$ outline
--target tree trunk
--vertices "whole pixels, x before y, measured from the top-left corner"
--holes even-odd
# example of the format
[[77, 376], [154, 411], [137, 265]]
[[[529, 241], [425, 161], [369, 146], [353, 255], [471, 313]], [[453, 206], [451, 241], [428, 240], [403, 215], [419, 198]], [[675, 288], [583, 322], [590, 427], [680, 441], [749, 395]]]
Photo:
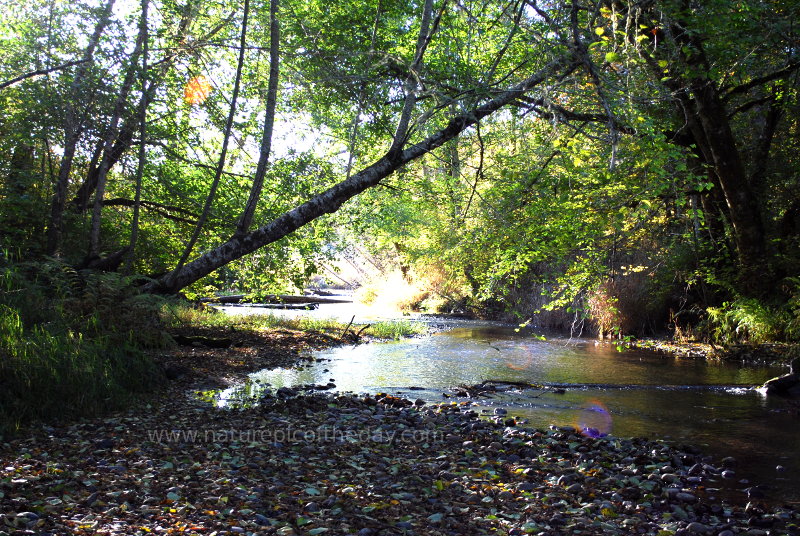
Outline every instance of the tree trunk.
[[93, 63], [94, 54], [101, 36], [109, 22], [115, 0], [108, 0], [87, 46], [80, 66], [70, 87], [69, 95], [73, 102], [66, 103], [66, 115], [64, 123], [64, 152], [62, 157], [51, 208], [51, 213], [48, 232], [48, 240], [46, 252], [50, 255], [56, 255], [60, 253], [63, 228], [63, 216], [72, 165], [81, 131], [82, 121], [78, 119], [76, 111], [83, 104], [78, 102], [79, 94], [89, 67]]
[[376, 185], [399, 168], [439, 147], [482, 119], [501, 109], [552, 77], [568, 74], [576, 69], [576, 65], [564, 57], [553, 61], [532, 76], [484, 104], [451, 119], [444, 128], [420, 142], [404, 150], [392, 147], [388, 153], [371, 165], [263, 226], [242, 236], [234, 236], [223, 244], [207, 252], [195, 260], [144, 286], [144, 290], [151, 292], [173, 293], [211, 273], [217, 269], [288, 235], [304, 225], [326, 214], [336, 212], [347, 200]]
[[229, 112], [224, 129], [223, 142], [214, 178], [199, 219], [191, 237], [186, 245], [183, 253], [174, 271], [180, 271], [190, 255], [192, 250], [207, 219], [216, 193], [225, 164], [228, 146], [236, 108], [240, 86], [246, 46], [247, 25], [249, 13], [249, 0], [244, 0], [243, 17], [238, 62]]
[[250, 195], [237, 227], [236, 236], [243, 236], [250, 228], [255, 210], [263, 188], [264, 177], [267, 169], [271, 148], [278, 88], [279, 74], [279, 59], [280, 31], [278, 20], [278, 0], [270, 0], [270, 69], [266, 102], [265, 119], [263, 129], [259, 158], [251, 189]]
[[[91, 222], [89, 247], [87, 257], [89, 261], [99, 256], [99, 245], [101, 216], [107, 176], [111, 165], [112, 150], [119, 133], [119, 121], [125, 108], [136, 74], [138, 58], [141, 52], [143, 43], [146, 38], [146, 28], [141, 22], [135, 45], [127, 71], [115, 103], [114, 109], [104, 141], [103, 157], [98, 169], [94, 203]], [[147, 13], [143, 11], [141, 17]]]
[[135, 194], [131, 227], [130, 241], [126, 258], [124, 270], [126, 274], [132, 273], [138, 237], [141, 200], [142, 180], [146, 154], [147, 110], [149, 103], [149, 90], [147, 83], [148, 42], [149, 38], [148, 23], [148, 0], [141, 0], [141, 8], [140, 31], [144, 36], [142, 48], [142, 64], [140, 75], [141, 96], [138, 115], [140, 142], [135, 182]]
[[739, 260], [742, 270], [741, 279], [746, 291], [758, 291], [758, 281], [764, 280], [758, 274], [764, 275], [765, 233], [757, 199], [751, 189], [746, 172], [727, 118], [727, 112], [720, 101], [715, 87], [707, 82], [693, 92], [696, 116], [705, 135], [705, 144], [711, 159], [708, 163], [712, 165], [724, 195], [728, 210]]

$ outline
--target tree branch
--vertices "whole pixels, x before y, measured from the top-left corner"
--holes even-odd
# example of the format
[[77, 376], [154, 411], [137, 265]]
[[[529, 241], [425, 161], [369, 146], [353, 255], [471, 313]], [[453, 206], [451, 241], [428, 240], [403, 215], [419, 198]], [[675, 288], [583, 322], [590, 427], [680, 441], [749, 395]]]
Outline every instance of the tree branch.
[[28, 78], [44, 75], [60, 70], [91, 61], [88, 59], [82, 59], [80, 60], [71, 61], [58, 66], [45, 69], [41, 69], [20, 75], [10, 80], [0, 83], [0, 89], [10, 86]]
[[783, 68], [771, 73], [754, 79], [746, 83], [726, 90], [721, 96], [721, 100], [725, 102], [735, 95], [745, 93], [750, 90], [773, 80], [777, 80], [794, 71], [800, 68], [800, 60], [789, 64]]

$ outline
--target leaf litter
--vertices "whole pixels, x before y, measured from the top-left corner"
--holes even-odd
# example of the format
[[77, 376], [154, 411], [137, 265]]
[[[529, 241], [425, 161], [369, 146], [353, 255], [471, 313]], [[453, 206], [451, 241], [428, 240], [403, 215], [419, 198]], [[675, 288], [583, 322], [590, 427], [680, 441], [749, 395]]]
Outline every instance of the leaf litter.
[[665, 536], [676, 534], [760, 535], [800, 533], [800, 513], [791, 505], [766, 501], [754, 486], [739, 498], [721, 497], [714, 486], [721, 469], [696, 449], [636, 438], [587, 437], [571, 429], [531, 430], [480, 419], [467, 403], [426, 404], [386, 395], [304, 394], [298, 389], [283, 389], [280, 397], [268, 392], [257, 407], [221, 410], [192, 395], [209, 384], [227, 385], [260, 368], [307, 362], [306, 350], [331, 344], [326, 337], [276, 331], [243, 335], [229, 349], [183, 347], [161, 358], [169, 366], [184, 366], [187, 372], [154, 399], [112, 416], [31, 430], [0, 445], [0, 534], [270, 534], [287, 535], [356, 534], [360, 536], [397, 535], [647, 534]]

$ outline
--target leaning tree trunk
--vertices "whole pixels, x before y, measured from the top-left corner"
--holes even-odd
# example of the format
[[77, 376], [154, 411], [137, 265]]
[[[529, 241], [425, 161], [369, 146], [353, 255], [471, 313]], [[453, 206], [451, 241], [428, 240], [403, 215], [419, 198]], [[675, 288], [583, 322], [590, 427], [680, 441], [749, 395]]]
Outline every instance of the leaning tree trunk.
[[389, 152], [371, 165], [261, 227], [241, 236], [235, 236], [219, 246], [205, 253], [195, 260], [144, 286], [144, 290], [151, 292], [174, 293], [229, 263], [274, 242], [288, 235], [304, 225], [326, 214], [336, 212], [345, 202], [378, 183], [406, 164], [430, 152], [456, 137], [465, 130], [484, 118], [514, 102], [526, 93], [544, 82], [560, 75], [564, 76], [574, 71], [577, 65], [568, 58], [560, 58], [551, 62], [529, 78], [505, 91], [486, 103], [451, 119], [445, 127], [422, 141], [404, 149], [393, 144]]

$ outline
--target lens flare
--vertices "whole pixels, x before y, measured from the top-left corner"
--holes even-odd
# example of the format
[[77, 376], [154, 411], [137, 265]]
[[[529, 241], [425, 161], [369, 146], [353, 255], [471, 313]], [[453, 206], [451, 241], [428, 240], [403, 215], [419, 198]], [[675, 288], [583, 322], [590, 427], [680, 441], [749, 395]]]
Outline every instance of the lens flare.
[[578, 432], [587, 437], [593, 437], [595, 438], [604, 437], [611, 433], [612, 423], [612, 418], [607, 408], [598, 400], [589, 400], [581, 407], [575, 427]]
[[198, 75], [189, 80], [184, 89], [184, 99], [188, 104], [195, 105], [203, 103], [212, 91], [212, 87], [210, 81], [203, 75]]

